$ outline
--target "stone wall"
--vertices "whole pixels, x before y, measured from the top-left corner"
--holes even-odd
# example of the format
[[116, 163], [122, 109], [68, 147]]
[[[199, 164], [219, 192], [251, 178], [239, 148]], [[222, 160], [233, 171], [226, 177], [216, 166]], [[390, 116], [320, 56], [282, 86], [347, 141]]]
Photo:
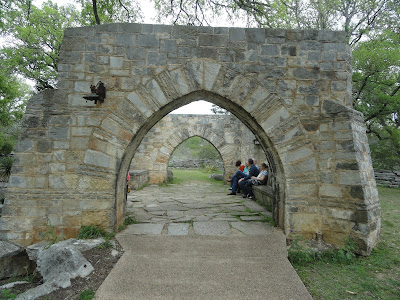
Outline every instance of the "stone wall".
[[[75, 236], [82, 225], [97, 224], [115, 230], [124, 221], [126, 197], [126, 177], [133, 157], [143, 139], [153, 126], [169, 113], [177, 108], [197, 100], [206, 100], [230, 111], [254, 134], [266, 156], [271, 169], [271, 185], [274, 197], [274, 220], [287, 235], [298, 234], [308, 238], [322, 237], [326, 242], [341, 245], [351, 236], [358, 244], [360, 253], [368, 254], [377, 243], [380, 230], [380, 207], [362, 115], [352, 109], [351, 92], [351, 51], [344, 32], [248, 28], [234, 28], [154, 25], [142, 24], [107, 24], [90, 27], [66, 29], [62, 43], [58, 67], [58, 90], [48, 90], [32, 97], [28, 102], [0, 223], [0, 239], [9, 239], [22, 245], [30, 244], [42, 238], [50, 222], [55, 228], [56, 233], [67, 238]], [[90, 86], [100, 81], [105, 82], [107, 96], [103, 104], [85, 101], [82, 97], [90, 92]]]
[[400, 187], [400, 171], [384, 170], [375, 169], [374, 171], [375, 177], [377, 184], [383, 185], [391, 187], [398, 188]]
[[169, 161], [168, 166], [168, 167], [173, 168], [191, 169], [196, 168], [201, 168], [210, 165], [217, 167], [219, 170], [223, 170], [224, 168], [222, 161], [211, 160], [201, 159], [196, 160], [192, 159], [184, 160], [173, 160], [173, 159]]
[[255, 138], [254, 134], [238, 119], [232, 115], [189, 115], [169, 114], [158, 122], [146, 135], [136, 152], [132, 161], [130, 170], [148, 170], [150, 183], [157, 183], [164, 182], [167, 177], [167, 166], [174, 150], [183, 142], [189, 138], [195, 136], [203, 138], [210, 142], [220, 154], [222, 167], [227, 181], [236, 171], [235, 163], [239, 158], [243, 163], [249, 158], [254, 158], [260, 163], [266, 161], [266, 156], [261, 147], [254, 142]]

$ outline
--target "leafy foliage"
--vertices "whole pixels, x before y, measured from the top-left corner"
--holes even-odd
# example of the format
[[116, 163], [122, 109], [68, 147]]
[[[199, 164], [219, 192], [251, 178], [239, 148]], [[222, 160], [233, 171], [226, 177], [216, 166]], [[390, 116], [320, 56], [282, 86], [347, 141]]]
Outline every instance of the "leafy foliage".
[[11, 153], [16, 144], [18, 133], [17, 127], [23, 116], [26, 96], [28, 93], [28, 87], [13, 75], [6, 73], [4, 69], [0, 69], [0, 74], [0, 155], [7, 155]]
[[11, 173], [11, 169], [13, 164], [13, 158], [11, 157], [0, 157], [0, 176], [6, 177], [7, 178], [9, 177]]
[[172, 154], [172, 158], [187, 159], [209, 159], [211, 160], [220, 159], [220, 154], [213, 145], [204, 139], [196, 136], [197, 137], [192, 137], [186, 140], [179, 145]]
[[59, 6], [51, 1], [44, 3], [41, 9], [31, 4], [30, 1], [16, 1], [16, 9], [5, 18], [8, 25], [6, 29], [6, 34], [10, 37], [6, 46], [1, 50], [0, 55], [5, 68], [34, 81], [36, 85], [36, 90], [51, 89], [56, 88], [57, 76], [57, 68], [58, 60], [63, 34], [65, 28], [79, 25], [78, 14], [77, 10], [71, 6]]
[[394, 169], [400, 168], [400, 84], [400, 53], [399, 49], [400, 39], [400, 34], [392, 31], [385, 31], [372, 39], [364, 42], [360, 42], [353, 52], [354, 61], [353, 84], [354, 90], [353, 97], [354, 107], [364, 114], [371, 148], [374, 166], [379, 168]]

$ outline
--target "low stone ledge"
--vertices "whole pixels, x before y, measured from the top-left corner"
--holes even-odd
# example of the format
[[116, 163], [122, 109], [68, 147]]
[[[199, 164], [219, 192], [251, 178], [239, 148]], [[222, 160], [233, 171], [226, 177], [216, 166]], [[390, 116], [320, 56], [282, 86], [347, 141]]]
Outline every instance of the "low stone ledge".
[[128, 183], [131, 188], [131, 189], [135, 190], [139, 189], [145, 185], [149, 182], [149, 171], [147, 170], [131, 170], [129, 171], [130, 177], [130, 179]]
[[253, 192], [255, 196], [256, 199], [261, 201], [267, 206], [272, 206], [273, 202], [273, 196], [274, 198], [273, 190], [271, 186], [263, 185], [256, 185], [258, 186], [253, 186]]

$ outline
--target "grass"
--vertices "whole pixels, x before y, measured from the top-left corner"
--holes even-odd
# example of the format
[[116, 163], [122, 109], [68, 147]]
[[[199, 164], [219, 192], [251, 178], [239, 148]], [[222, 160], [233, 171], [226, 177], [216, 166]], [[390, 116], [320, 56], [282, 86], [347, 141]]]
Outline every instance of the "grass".
[[342, 260], [334, 261], [325, 259], [319, 260], [313, 260], [309, 263], [301, 261], [293, 264], [300, 277], [312, 295], [314, 299], [400, 299], [400, 237], [399, 233], [400, 229], [400, 189], [395, 189], [380, 187], [378, 188], [382, 210], [382, 224], [381, 239], [378, 247], [374, 249], [369, 257], [359, 257], [349, 260]]
[[91, 290], [87, 289], [89, 290], [86, 290], [80, 293], [79, 298], [79, 300], [90, 300], [94, 298], [95, 292]]
[[16, 298], [17, 296], [16, 294], [11, 292], [11, 290], [0, 290], [0, 300], [11, 300]]
[[104, 237], [107, 241], [115, 236], [114, 235], [114, 234], [108, 232], [101, 227], [100, 226], [90, 225], [85, 225], [87, 226], [82, 226], [79, 231], [78, 234], [77, 238], [80, 239], [94, 239], [100, 237]]

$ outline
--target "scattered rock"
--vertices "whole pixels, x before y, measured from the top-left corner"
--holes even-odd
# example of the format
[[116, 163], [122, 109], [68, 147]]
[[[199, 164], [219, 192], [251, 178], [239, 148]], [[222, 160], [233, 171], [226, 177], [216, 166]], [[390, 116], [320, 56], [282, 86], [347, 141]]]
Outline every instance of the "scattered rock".
[[171, 182], [172, 181], [174, 176], [172, 171], [170, 170], [168, 170], [167, 173], [167, 178], [168, 182]]
[[28, 273], [33, 271], [35, 267], [34, 263], [30, 261], [25, 250], [19, 246], [13, 244], [5, 241], [0, 241], [0, 279], [16, 276], [26, 275]]
[[[105, 238], [99, 238], [97, 239], [84, 239], [80, 240], [74, 239], [69, 239], [58, 243], [56, 244], [60, 247], [65, 247], [69, 246], [73, 247], [79, 251], [82, 252], [93, 248], [105, 242]], [[29, 246], [28, 246], [26, 250], [28, 254], [30, 260], [35, 261], [37, 260], [38, 254], [40, 252], [50, 247], [52, 245], [48, 243], [50, 242], [43, 241]]]
[[224, 179], [224, 178], [223, 174], [214, 174], [216, 173], [212, 174], [208, 177], [211, 179], [213, 179], [219, 181], [223, 181]]
[[16, 281], [14, 282], [13, 282], [0, 286], [0, 290], [5, 289], [9, 289], [14, 287], [18, 285], [28, 284], [30, 282], [24, 281]]
[[79, 251], [73, 247], [63, 245], [62, 243], [52, 245], [50, 248], [39, 252], [37, 262], [37, 269], [43, 277], [43, 282], [51, 281], [58, 281], [57, 285], [61, 287], [66, 287], [70, 285], [70, 280], [79, 276], [81, 277], [85, 277], [93, 271], [93, 267], [83, 256], [80, 251]]

